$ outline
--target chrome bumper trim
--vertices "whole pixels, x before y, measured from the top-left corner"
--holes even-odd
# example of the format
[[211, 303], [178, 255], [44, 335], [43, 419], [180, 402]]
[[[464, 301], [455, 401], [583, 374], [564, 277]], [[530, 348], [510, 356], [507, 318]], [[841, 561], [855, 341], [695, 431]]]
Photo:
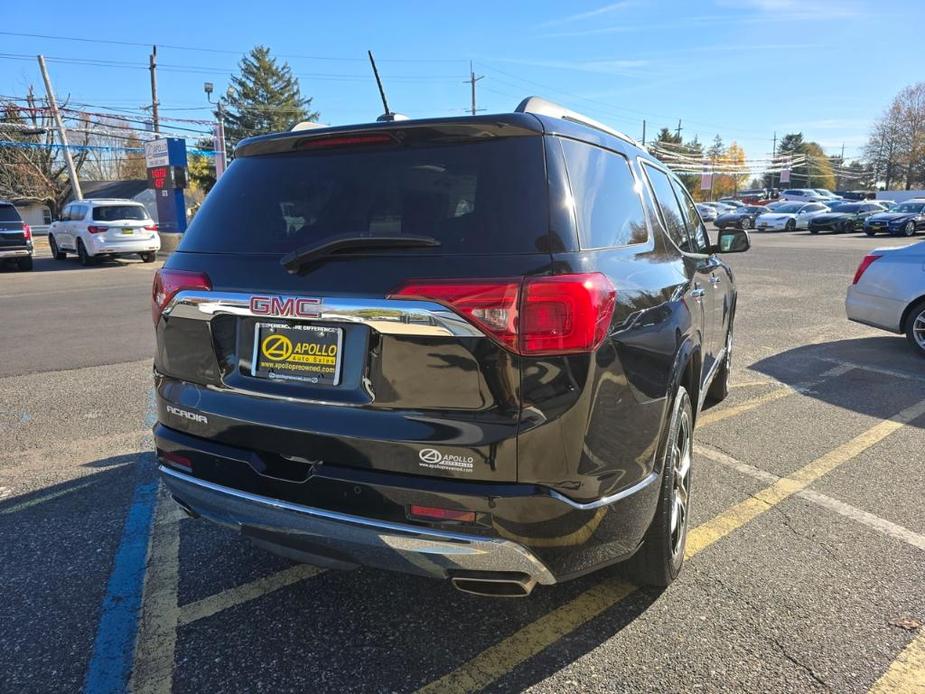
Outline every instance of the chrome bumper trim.
[[28, 249], [18, 249], [16, 250], [4, 250], [0, 251], [0, 258], [15, 257], [22, 257], [30, 255], [33, 252]]
[[[382, 299], [321, 298], [317, 310], [318, 316], [310, 319], [319, 321], [364, 324], [383, 334], [429, 336], [486, 337], [483, 332], [453, 311], [435, 302], [414, 300]], [[213, 315], [224, 314], [258, 318], [264, 320], [289, 320], [287, 316], [273, 316], [253, 313], [250, 308], [251, 294], [187, 290], [179, 292], [165, 308], [163, 315], [208, 321]], [[290, 299], [310, 298], [288, 295], [280, 298]], [[293, 316], [291, 320], [306, 320]]]
[[195, 478], [160, 465], [162, 479], [173, 494], [196, 513], [217, 523], [237, 528], [247, 526], [277, 533], [295, 541], [301, 538], [316, 546], [327, 547], [341, 556], [348, 556], [357, 564], [446, 579], [451, 571], [498, 571], [524, 573], [543, 585], [557, 582], [548, 568], [525, 547], [509, 540], [444, 531], [367, 518], [309, 507], [245, 492]]

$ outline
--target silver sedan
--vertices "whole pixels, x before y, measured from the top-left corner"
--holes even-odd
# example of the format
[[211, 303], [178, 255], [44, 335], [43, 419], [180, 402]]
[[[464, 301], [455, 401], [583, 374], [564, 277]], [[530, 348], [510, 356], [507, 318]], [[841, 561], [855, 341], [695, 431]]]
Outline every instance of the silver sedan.
[[911, 344], [921, 355], [925, 357], [925, 241], [910, 246], [877, 249], [868, 254], [860, 263], [852, 284], [847, 290], [846, 311], [850, 320], [897, 333], [904, 333]]

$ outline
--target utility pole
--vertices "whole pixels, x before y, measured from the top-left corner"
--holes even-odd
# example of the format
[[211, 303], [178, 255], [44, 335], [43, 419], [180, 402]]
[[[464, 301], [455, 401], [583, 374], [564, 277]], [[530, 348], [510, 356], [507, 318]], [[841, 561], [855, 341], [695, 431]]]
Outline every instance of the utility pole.
[[682, 123], [681, 119], [679, 119], [677, 128], [676, 133], [676, 137], [678, 141], [679, 144], [681, 140]]
[[777, 165], [776, 158], [776, 140], [777, 142], [776, 134], [775, 130], [773, 134], [772, 155], [771, 164], [770, 185], [770, 189], [767, 194], [771, 195], [775, 187], [775, 183], [774, 178], [775, 178], [774, 169]]
[[[714, 155], [711, 159], [710, 189], [709, 191], [710, 201], [713, 202], [713, 193], [715, 177], [715, 165], [716, 159]], [[679, 131], [680, 129], [680, 121], [679, 123]]]
[[643, 119], [642, 124], [642, 146], [645, 147], [646, 143], [646, 121], [647, 120]]
[[[222, 99], [219, 98], [216, 103], [216, 108], [215, 115], [217, 119], [213, 140], [215, 153], [215, 162], [216, 182], [223, 174], [227, 164], [226, 153], [224, 122], [224, 112]], [[204, 91], [207, 96], [207, 100], [212, 103], [211, 98], [214, 88], [213, 82], [204, 82]]]
[[157, 77], [156, 73], [157, 63], [157, 48], [155, 44], [152, 48], [152, 52], [149, 57], [149, 64], [151, 88], [151, 102], [153, 129], [155, 133], [160, 133], [159, 116], [158, 108], [159, 104], [157, 94]]
[[484, 76], [476, 76], [473, 70], [472, 61], [470, 61], [470, 79], [463, 82], [471, 85], [471, 100], [470, 113], [474, 116], [479, 111], [485, 109], [476, 109], [476, 83], [480, 80], [484, 78]]
[[43, 55], [37, 56], [45, 87], [49, 103], [62, 145], [74, 199], [79, 200], [83, 199], [82, 191], [75, 166], [70, 151], [68, 147], [67, 136], [60, 114]]

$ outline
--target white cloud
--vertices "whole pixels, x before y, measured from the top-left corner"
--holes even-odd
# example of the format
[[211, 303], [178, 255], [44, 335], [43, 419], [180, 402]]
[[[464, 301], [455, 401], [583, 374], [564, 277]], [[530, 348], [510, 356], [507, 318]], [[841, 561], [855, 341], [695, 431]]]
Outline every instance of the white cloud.
[[536, 28], [549, 27], [568, 23], [581, 21], [609, 14], [627, 9], [637, 4], [635, 0], [622, 0], [595, 9], [559, 18], [554, 19], [538, 24]]

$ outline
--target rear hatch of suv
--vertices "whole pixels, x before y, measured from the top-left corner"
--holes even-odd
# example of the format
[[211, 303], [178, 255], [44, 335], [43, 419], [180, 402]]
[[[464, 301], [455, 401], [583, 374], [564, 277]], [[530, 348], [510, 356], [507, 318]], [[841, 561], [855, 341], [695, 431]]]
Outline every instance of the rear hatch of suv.
[[25, 229], [25, 225], [21, 217], [16, 209], [13, 205], [6, 203], [0, 203], [0, 251], [5, 250], [15, 250], [27, 247]]
[[91, 233], [102, 234], [106, 241], [113, 243], [149, 239], [153, 237], [156, 232], [156, 226], [149, 216], [145, 207], [135, 204], [98, 204], [93, 207], [92, 214], [92, 220], [87, 227]]
[[520, 375], [525, 362], [513, 342], [523, 277], [552, 274], [544, 142], [540, 124], [527, 116], [505, 120], [470, 119], [291, 134], [248, 141], [200, 209], [179, 247], [155, 282], [161, 421], [170, 427], [257, 452], [266, 460], [305, 461], [418, 475], [505, 482], [517, 479], [517, 435], [521, 414]]

